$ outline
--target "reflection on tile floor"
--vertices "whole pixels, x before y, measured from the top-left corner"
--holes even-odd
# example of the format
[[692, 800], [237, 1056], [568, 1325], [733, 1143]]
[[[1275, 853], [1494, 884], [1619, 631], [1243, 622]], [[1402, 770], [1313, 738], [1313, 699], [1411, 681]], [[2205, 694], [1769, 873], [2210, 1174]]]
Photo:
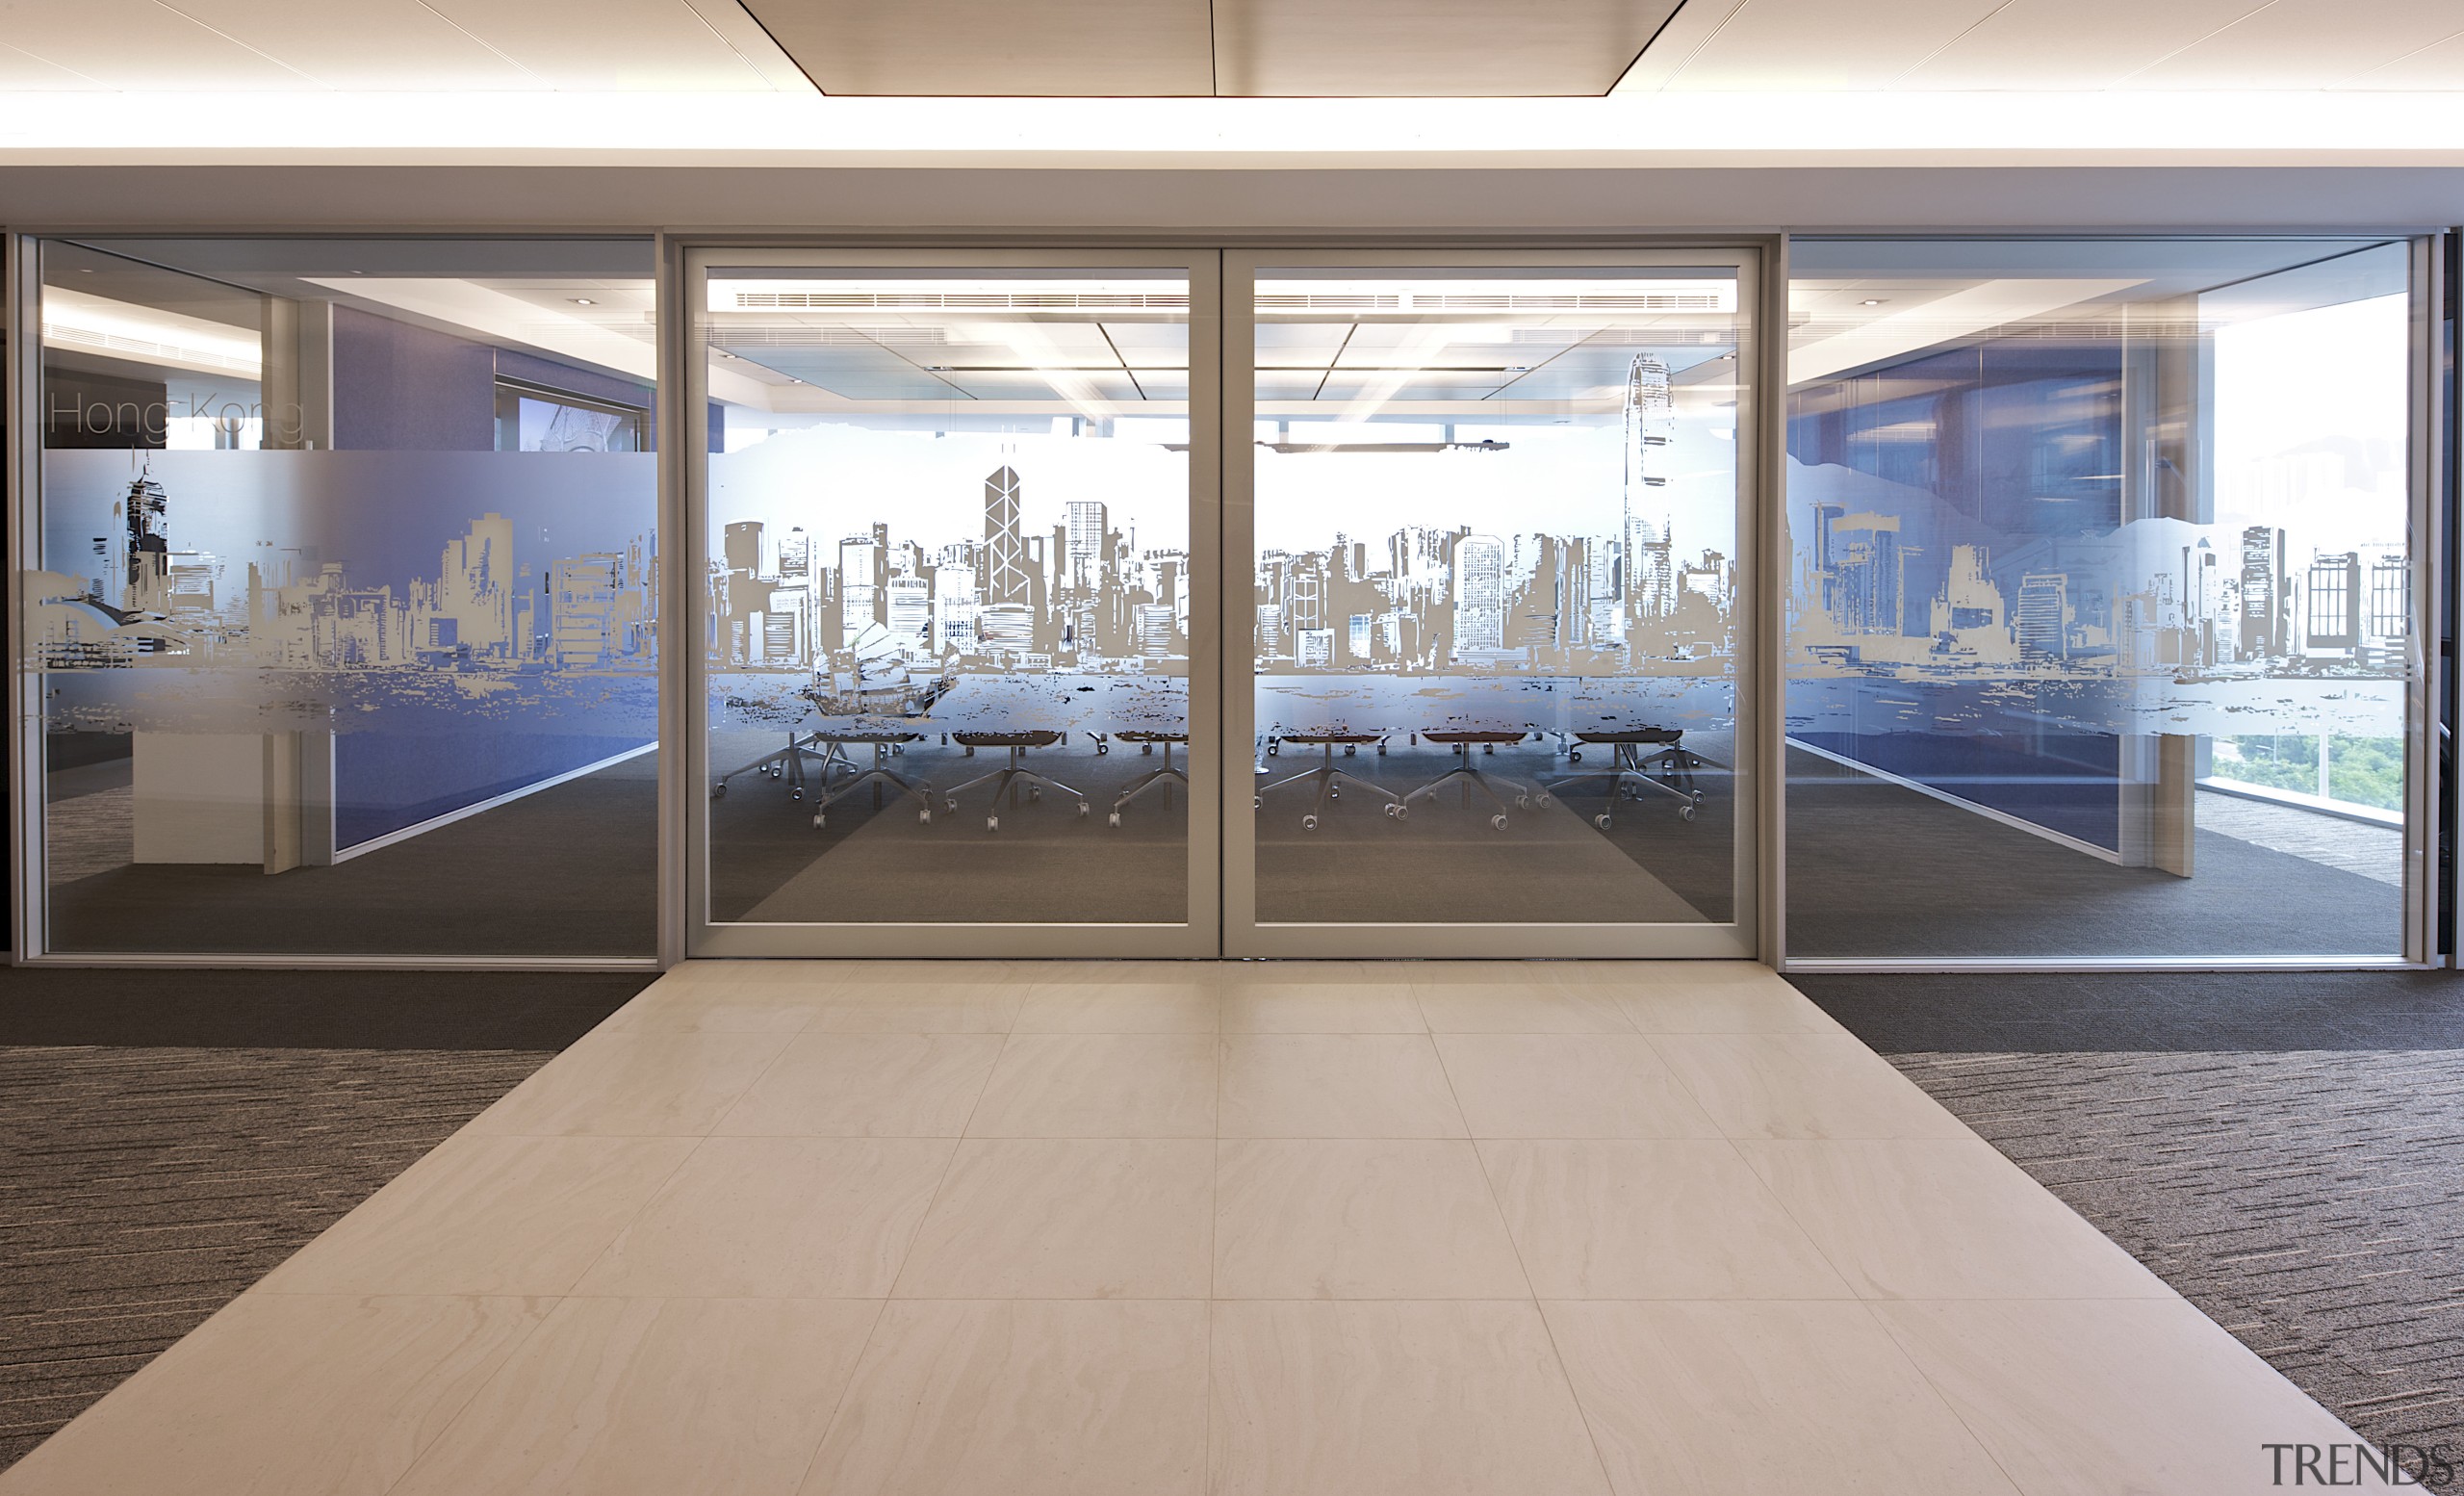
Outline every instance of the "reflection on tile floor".
[[2269, 1488], [2267, 1443], [2350, 1442], [2335, 1421], [1765, 970], [1742, 964], [814, 965], [680, 967], [13, 1468], [0, 1492], [740, 1494], [1241, 1493], [1910, 1492], [2236, 1492]]

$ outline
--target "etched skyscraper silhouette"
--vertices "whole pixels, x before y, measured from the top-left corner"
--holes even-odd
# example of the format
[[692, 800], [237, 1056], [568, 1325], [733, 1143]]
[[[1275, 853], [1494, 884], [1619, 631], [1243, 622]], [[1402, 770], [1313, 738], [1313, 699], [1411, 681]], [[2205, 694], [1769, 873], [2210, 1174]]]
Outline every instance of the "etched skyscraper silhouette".
[[985, 568], [984, 604], [991, 606], [1027, 606], [1032, 598], [1020, 517], [1020, 479], [1014, 470], [1005, 464], [985, 479]]

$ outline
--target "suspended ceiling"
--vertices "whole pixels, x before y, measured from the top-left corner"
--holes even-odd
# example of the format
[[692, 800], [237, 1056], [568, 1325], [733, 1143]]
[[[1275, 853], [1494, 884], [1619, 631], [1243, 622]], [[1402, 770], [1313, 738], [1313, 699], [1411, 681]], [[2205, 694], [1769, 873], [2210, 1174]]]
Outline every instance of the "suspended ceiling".
[[970, 95], [1586, 95], [1604, 91], [2423, 90], [2464, 89], [2464, 14], [2451, 0], [0, 0], [0, 92], [116, 90], [568, 90]]

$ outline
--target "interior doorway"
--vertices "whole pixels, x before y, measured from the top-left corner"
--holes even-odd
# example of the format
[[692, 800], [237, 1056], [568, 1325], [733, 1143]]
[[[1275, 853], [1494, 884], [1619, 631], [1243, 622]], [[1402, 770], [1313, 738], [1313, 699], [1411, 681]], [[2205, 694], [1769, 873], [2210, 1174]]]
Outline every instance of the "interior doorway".
[[687, 949], [694, 955], [1745, 956], [1754, 952], [1755, 255], [1750, 251], [1494, 253], [880, 250], [700, 250], [687, 257], [689, 464], [690, 812]]

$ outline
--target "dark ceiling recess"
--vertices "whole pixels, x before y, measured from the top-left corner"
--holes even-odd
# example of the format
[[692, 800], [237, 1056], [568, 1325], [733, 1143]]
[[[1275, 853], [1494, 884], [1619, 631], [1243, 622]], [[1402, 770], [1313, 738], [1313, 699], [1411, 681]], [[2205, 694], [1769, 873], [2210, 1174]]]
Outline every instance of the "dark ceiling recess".
[[1540, 0], [1509, 7], [1490, 0], [741, 0], [823, 92], [841, 95], [1010, 96], [1504, 97], [1598, 95], [1608, 91], [1677, 10], [1682, 0]]

